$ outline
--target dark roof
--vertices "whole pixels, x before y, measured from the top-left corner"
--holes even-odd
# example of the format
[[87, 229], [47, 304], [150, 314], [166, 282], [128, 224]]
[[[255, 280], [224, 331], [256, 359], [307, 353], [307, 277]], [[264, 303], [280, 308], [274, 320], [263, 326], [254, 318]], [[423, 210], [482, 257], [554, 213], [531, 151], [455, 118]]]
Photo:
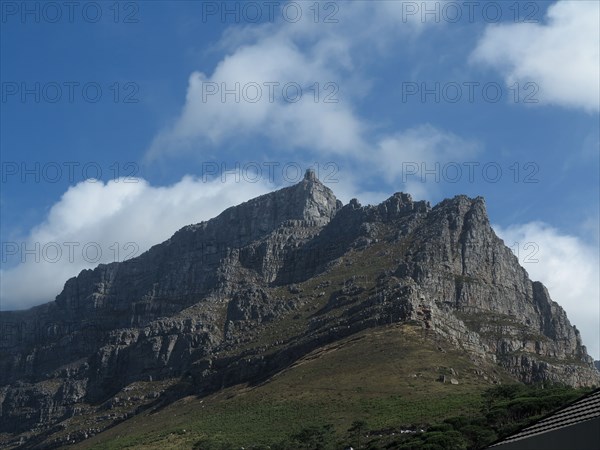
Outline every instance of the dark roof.
[[[600, 389], [596, 389], [590, 393], [552, 413], [534, 423], [490, 446], [490, 448], [499, 447], [499, 450], [505, 446], [512, 448], [529, 448], [524, 441], [521, 446], [513, 445], [509, 445], [519, 441], [541, 439], [542, 435], [553, 433], [553, 439], [566, 438], [574, 437], [568, 433], [577, 433], [579, 436], [584, 430], [597, 430], [595, 422], [600, 421]], [[600, 431], [597, 431], [590, 436], [587, 436], [592, 445], [600, 443]], [[586, 423], [585, 428], [579, 425]], [[578, 426], [572, 429], [568, 427]], [[589, 448], [600, 448], [598, 446]], [[544, 436], [545, 439], [551, 436]], [[587, 421], [592, 421], [588, 425]], [[557, 433], [560, 429], [561, 433]]]

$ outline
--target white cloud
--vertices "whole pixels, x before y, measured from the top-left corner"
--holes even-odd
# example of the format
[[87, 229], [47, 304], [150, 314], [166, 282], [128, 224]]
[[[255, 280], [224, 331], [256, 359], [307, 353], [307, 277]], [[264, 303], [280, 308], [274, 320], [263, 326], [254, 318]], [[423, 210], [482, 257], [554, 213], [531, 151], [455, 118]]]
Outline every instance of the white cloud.
[[435, 181], [435, 174], [439, 176], [442, 166], [447, 163], [460, 162], [476, 156], [480, 149], [479, 144], [473, 141], [466, 140], [452, 133], [438, 129], [429, 124], [427, 124], [405, 130], [394, 135], [384, 137], [378, 143], [373, 157], [386, 162], [381, 169], [387, 181], [392, 182], [402, 175], [410, 164], [410, 172], [418, 172], [413, 175], [405, 175], [404, 180], [414, 183], [428, 180], [427, 171], [432, 171], [434, 175], [429, 176], [430, 180]]
[[[257, 45], [239, 48], [234, 54], [223, 59], [210, 77], [200, 72], [195, 72], [190, 76], [185, 106], [180, 116], [172, 127], [164, 130], [153, 140], [146, 157], [151, 160], [164, 153], [175, 153], [200, 143], [219, 145], [228, 139], [239, 138], [252, 134], [268, 138], [283, 150], [292, 150], [301, 147], [328, 154], [342, 154], [355, 153], [363, 147], [361, 135], [363, 126], [339, 91], [338, 76], [326, 67], [326, 63], [299, 51], [291, 41], [279, 41], [277, 35], [263, 38]], [[238, 95], [224, 94], [225, 90], [237, 91]]]
[[493, 226], [497, 233], [519, 258], [520, 263], [528, 272], [532, 280], [541, 281], [547, 287], [552, 298], [565, 309], [571, 322], [581, 331], [583, 341], [591, 355], [596, 359], [600, 359], [600, 296], [599, 279], [600, 269], [598, 248], [587, 244], [579, 238], [561, 233], [547, 224], [538, 222], [509, 226], [504, 229], [498, 226]]
[[[365, 95], [370, 83], [364, 76], [365, 60], [373, 62], [394, 49], [390, 44], [419, 35], [425, 25], [418, 14], [407, 16], [401, 5], [386, 1], [370, 2], [348, 2], [340, 5], [335, 17], [336, 23], [315, 22], [308, 10], [297, 23], [281, 22], [229, 28], [224, 34], [217, 48], [227, 53], [210, 74], [195, 72], [190, 75], [185, 105], [175, 122], [155, 136], [145, 155], [150, 161], [164, 155], [201, 148], [199, 144], [221, 145], [229, 139], [242, 139], [250, 134], [269, 139], [280, 151], [306, 150], [314, 154], [356, 156], [369, 149], [365, 133], [370, 125], [355, 113], [352, 101]], [[286, 97], [281, 88], [291, 82], [302, 86], [302, 97], [296, 102], [285, 101], [296, 97], [294, 88], [290, 88]], [[232, 93], [222, 97], [223, 88], [240, 92], [237, 100]], [[267, 83], [281, 83], [273, 88], [273, 97]], [[257, 97], [257, 85], [262, 95]]]
[[[206, 182], [187, 176], [171, 186], [154, 188], [141, 178], [134, 183], [126, 183], [121, 179], [106, 183], [85, 181], [71, 187], [51, 209], [45, 221], [33, 229], [25, 240], [14, 243], [18, 250], [3, 241], [4, 256], [15, 252], [18, 261], [25, 260], [14, 267], [1, 270], [0, 294], [2, 310], [21, 309], [52, 300], [61, 290], [67, 279], [78, 274], [81, 270], [95, 267], [99, 263], [107, 263], [122, 259], [128, 255], [136, 256], [156, 244], [165, 240], [181, 227], [212, 218], [228, 207], [235, 205], [269, 191], [271, 187], [263, 180], [253, 183], [241, 176], [237, 181], [233, 173], [228, 173], [223, 182], [221, 177]], [[22, 249], [34, 250], [27, 255]]]
[[[365, 57], [372, 62], [396, 50], [391, 45], [418, 36], [426, 25], [418, 14], [404, 17], [402, 5], [386, 1], [345, 3], [340, 9], [337, 24], [315, 23], [310, 16], [295, 24], [285, 22], [230, 28], [224, 35], [218, 47], [226, 53], [210, 75], [200, 72], [193, 72], [189, 79], [185, 105], [172, 126], [164, 129], [155, 137], [145, 156], [149, 160], [182, 152], [201, 151], [226, 147], [229, 140], [242, 141], [249, 137], [259, 137], [269, 142], [282, 154], [293, 154], [295, 158], [333, 158], [349, 172], [353, 169], [355, 181], [367, 176], [371, 179], [379, 179], [397, 188], [401, 183], [402, 162], [424, 163], [429, 166], [437, 162], [458, 160], [465, 156], [472, 156], [476, 146], [451, 133], [426, 125], [396, 132], [387, 136], [371, 137], [374, 125], [355, 112], [354, 101], [364, 95], [370, 84], [365, 78]], [[303, 97], [295, 103], [282, 100], [282, 87], [289, 82], [299, 83], [303, 91]], [[349, 187], [344, 192], [360, 194], [364, 201], [371, 202], [380, 197], [379, 193]], [[434, 182], [417, 186], [419, 198], [435, 186]], [[315, 101], [315, 83], [319, 83], [318, 101]], [[273, 98], [269, 83], [280, 83], [273, 87]], [[224, 94], [224, 88], [238, 92]], [[287, 97], [295, 94], [292, 88]], [[230, 159], [239, 155], [227, 154]]]
[[[279, 158], [286, 154], [302, 159], [334, 159], [357, 184], [365, 179], [382, 181], [395, 189], [402, 186], [403, 161], [429, 166], [472, 156], [478, 151], [478, 145], [427, 124], [406, 129], [399, 125], [397, 132], [375, 136], [377, 117], [363, 118], [356, 112], [355, 103], [369, 93], [372, 83], [368, 76], [368, 68], [397, 53], [399, 44], [405, 47], [413, 46], [426, 27], [445, 25], [422, 20], [421, 14], [409, 14], [403, 2], [375, 1], [371, 2], [348, 2], [340, 4], [335, 23], [315, 23], [311, 14], [305, 14], [299, 23], [280, 22], [257, 25], [230, 27], [215, 48], [225, 53], [212, 73], [194, 72], [189, 78], [185, 105], [173, 124], [156, 135], [146, 153], [147, 161], [183, 152], [210, 152], [215, 149], [229, 148], [229, 141], [242, 142], [246, 139], [258, 137], [277, 149]], [[360, 196], [362, 201], [374, 202], [382, 197], [381, 192], [372, 192], [359, 185], [353, 187], [346, 183], [340, 196]], [[298, 83], [304, 91], [300, 101], [293, 103], [282, 100], [282, 87], [289, 82]], [[420, 199], [439, 188], [435, 180], [426, 183], [410, 180], [403, 188], [410, 186]], [[281, 83], [273, 89], [276, 96], [271, 97], [268, 83]], [[232, 92], [222, 96], [224, 88], [239, 92], [239, 99]], [[315, 83], [319, 83], [319, 100], [315, 102]], [[241, 155], [227, 154], [227, 158], [235, 158]], [[428, 10], [439, 3], [431, 1]], [[254, 100], [259, 88], [262, 95]]]
[[546, 24], [526, 23], [517, 23], [489, 25], [473, 53], [472, 58], [474, 62], [485, 64], [499, 70], [509, 86], [518, 81], [522, 87], [527, 82], [537, 83], [541, 91], [535, 96], [542, 104], [554, 104], [596, 112], [600, 110], [600, 3], [596, 1], [568, 1], [562, 0], [548, 7]]
[[[325, 176], [322, 181], [331, 188], [345, 204], [352, 198], [357, 198], [362, 204], [377, 204], [385, 200], [393, 193], [389, 190], [381, 189], [381, 186], [388, 186], [392, 189], [400, 189], [412, 196], [414, 200], [432, 200], [434, 196], [439, 195], [446, 177], [456, 176], [450, 165], [459, 166], [462, 171], [461, 162], [475, 159], [480, 153], [482, 149], [479, 142], [462, 138], [456, 134], [439, 129], [429, 124], [425, 124], [390, 135], [386, 135], [373, 143], [363, 152], [358, 155], [345, 159], [346, 164], [342, 165], [336, 175], [334, 183], [328, 183], [327, 171], [323, 171]], [[377, 190], [368, 189], [368, 185], [377, 186]]]

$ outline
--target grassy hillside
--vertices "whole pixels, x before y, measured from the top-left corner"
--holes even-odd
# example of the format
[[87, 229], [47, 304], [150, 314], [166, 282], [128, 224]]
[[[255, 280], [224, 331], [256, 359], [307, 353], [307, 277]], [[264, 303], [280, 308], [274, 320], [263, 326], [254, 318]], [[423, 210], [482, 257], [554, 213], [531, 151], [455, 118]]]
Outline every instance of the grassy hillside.
[[[149, 411], [126, 421], [80, 444], [77, 448], [109, 449], [116, 448], [201, 448], [251, 448], [285, 442], [304, 433], [326, 436], [329, 441], [341, 444], [349, 441], [357, 433], [348, 431], [356, 421], [365, 423], [360, 435], [371, 429], [371, 434], [391, 436], [408, 427], [421, 427], [453, 416], [477, 414], [482, 406], [482, 392], [491, 385], [493, 379], [503, 382], [511, 380], [498, 368], [491, 366], [476, 366], [463, 351], [449, 348], [444, 342], [437, 342], [434, 334], [415, 326], [398, 324], [364, 331], [311, 353], [263, 384], [256, 386], [241, 385], [226, 389], [205, 398], [188, 397], [158, 411]], [[438, 381], [445, 374], [446, 382]], [[451, 384], [450, 378], [459, 383]]]

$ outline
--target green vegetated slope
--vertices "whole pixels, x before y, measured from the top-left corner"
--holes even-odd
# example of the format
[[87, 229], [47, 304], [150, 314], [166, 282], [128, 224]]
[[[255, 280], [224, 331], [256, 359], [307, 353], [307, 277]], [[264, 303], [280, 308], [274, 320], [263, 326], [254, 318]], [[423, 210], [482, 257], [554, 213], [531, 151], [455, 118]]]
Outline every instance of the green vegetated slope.
[[[491, 385], [492, 378], [503, 383], [511, 380], [498, 367], [488, 366], [483, 368], [474, 364], [465, 352], [448, 347], [432, 333], [419, 327], [406, 324], [394, 324], [364, 331], [314, 351], [263, 384], [256, 386], [235, 386], [205, 398], [187, 397], [158, 411], [146, 412], [130, 419], [80, 444], [78, 448], [192, 448], [212, 448], [216, 443], [231, 444], [232, 448], [245, 448], [287, 442], [307, 428], [315, 434], [330, 434], [330, 441], [342, 443], [349, 438], [348, 430], [356, 420], [366, 422], [364, 433], [389, 436], [409, 427], [420, 428], [456, 415], [476, 415], [483, 405], [482, 392]], [[332, 425], [327, 430], [320, 429], [325, 425]], [[445, 374], [446, 382], [439, 381]], [[450, 383], [452, 377], [458, 384]]]

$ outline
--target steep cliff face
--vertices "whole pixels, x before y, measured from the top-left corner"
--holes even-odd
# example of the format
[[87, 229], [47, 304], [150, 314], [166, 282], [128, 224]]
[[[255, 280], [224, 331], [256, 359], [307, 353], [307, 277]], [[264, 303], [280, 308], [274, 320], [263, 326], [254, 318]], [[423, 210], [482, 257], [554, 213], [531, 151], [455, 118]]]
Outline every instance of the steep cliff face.
[[[92, 271], [85, 271], [67, 282], [63, 291], [56, 299], [56, 306], [77, 315], [84, 311], [104, 312], [111, 315], [110, 319], [115, 321], [114, 312], [120, 312], [123, 320], [141, 325], [157, 317], [169, 315], [201, 300], [207, 293], [223, 287], [229, 278], [231, 258], [236, 259], [243, 266], [258, 271], [268, 282], [273, 275], [268, 261], [280, 261], [280, 251], [287, 251], [286, 244], [303, 241], [309, 238], [330, 221], [341, 205], [329, 189], [316, 180], [313, 172], [308, 172], [304, 180], [298, 184], [254, 199], [226, 210], [213, 220], [182, 228], [165, 242], [152, 248], [138, 258], [121, 263], [102, 265]], [[276, 230], [283, 235], [279, 240], [273, 235]], [[131, 325], [122, 321], [122, 325]]]
[[[137, 258], [88, 270], [67, 281], [57, 301], [22, 312], [0, 312], [3, 336], [0, 346], [0, 431], [6, 439], [39, 439], [82, 417], [112, 408], [119, 392], [140, 381], [158, 386], [167, 380], [184, 380], [195, 393], [208, 393], [226, 385], [259, 379], [280, 369], [315, 348], [358, 331], [398, 321], [411, 321], [436, 332], [451, 345], [464, 349], [476, 360], [497, 363], [521, 382], [556, 381], [576, 386], [600, 384], [600, 378], [575, 329], [541, 283], [532, 282], [513, 254], [492, 231], [482, 198], [454, 197], [431, 208], [427, 202], [413, 202], [408, 194], [397, 193], [379, 205], [362, 207], [355, 199], [345, 206], [309, 171], [302, 182], [228, 209], [213, 220], [185, 227]], [[151, 392], [128, 399], [131, 414], [159, 396]], [[75, 434], [79, 440], [124, 417], [114, 417]]]

